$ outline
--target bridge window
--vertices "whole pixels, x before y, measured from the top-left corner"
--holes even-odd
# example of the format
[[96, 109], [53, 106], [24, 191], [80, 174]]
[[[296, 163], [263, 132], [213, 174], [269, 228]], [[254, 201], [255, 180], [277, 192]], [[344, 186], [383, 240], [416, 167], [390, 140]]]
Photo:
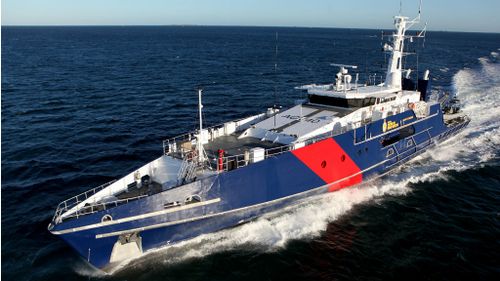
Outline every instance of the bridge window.
[[376, 97], [370, 97], [355, 99], [349, 99], [336, 97], [317, 95], [310, 94], [308, 97], [310, 102], [316, 104], [320, 104], [339, 107], [350, 108], [357, 108], [371, 106], [376, 104]]

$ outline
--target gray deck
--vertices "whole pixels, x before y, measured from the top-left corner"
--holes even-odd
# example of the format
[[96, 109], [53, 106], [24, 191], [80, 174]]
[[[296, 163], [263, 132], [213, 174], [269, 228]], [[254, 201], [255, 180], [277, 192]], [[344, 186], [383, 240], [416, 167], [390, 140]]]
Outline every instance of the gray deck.
[[[266, 149], [278, 148], [284, 145], [280, 143], [273, 143], [269, 141], [261, 141], [260, 139], [249, 137], [238, 139], [238, 137], [241, 132], [237, 132], [228, 136], [221, 136], [203, 146], [208, 155], [217, 155], [217, 151], [222, 148], [225, 152], [225, 155], [240, 155], [253, 148], [260, 147]], [[325, 112], [337, 117], [342, 117], [353, 112], [356, 109], [339, 108], [330, 106], [326, 106], [308, 103], [308, 104], [301, 105], [305, 108], [313, 109], [311, 110], [313, 111], [303, 116], [307, 118], [322, 112]], [[300, 123], [300, 120], [290, 120], [276, 128], [270, 130], [281, 133], [286, 129]], [[268, 121], [260, 121], [262, 123]], [[269, 120], [272, 120], [270, 116]]]
[[313, 108], [319, 110], [334, 112], [336, 117], [343, 117], [353, 112], [360, 108], [347, 108], [332, 106], [317, 104], [309, 103], [307, 103], [303, 105], [304, 107]]
[[114, 196], [120, 200], [126, 199], [147, 195], [151, 195], [162, 192], [162, 185], [158, 183], [153, 181], [148, 186], [144, 186], [132, 188], [129, 188], [123, 192]]
[[231, 135], [218, 137], [213, 141], [211, 141], [203, 146], [207, 154], [217, 155], [217, 151], [220, 149], [224, 150], [226, 155], [239, 155], [244, 154], [246, 150], [249, 150], [256, 147], [260, 147], [266, 149], [279, 147], [284, 145], [279, 143], [274, 143], [267, 141], [262, 141], [258, 139], [250, 137], [246, 137], [238, 140], [239, 132]]

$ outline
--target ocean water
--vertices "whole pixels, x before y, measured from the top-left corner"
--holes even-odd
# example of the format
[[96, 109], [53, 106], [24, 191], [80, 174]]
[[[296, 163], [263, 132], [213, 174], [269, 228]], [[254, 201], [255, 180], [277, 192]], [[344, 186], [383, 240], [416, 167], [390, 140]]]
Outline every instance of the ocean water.
[[[2, 128], [1, 210], [2, 220], [2, 277], [6, 280], [370, 280], [498, 280], [500, 276], [500, 96], [500, 34], [429, 32], [426, 40], [415, 47], [419, 54], [408, 58], [407, 64], [419, 63], [418, 70], [430, 69], [434, 89], [456, 93], [472, 120], [468, 128], [454, 138], [431, 150], [380, 180], [305, 201], [299, 205], [263, 217], [242, 226], [203, 236], [170, 247], [159, 249], [127, 263], [111, 275], [104, 275], [88, 266], [70, 247], [46, 230], [58, 202], [120, 176], [162, 154], [161, 140], [196, 128], [197, 86], [204, 87], [204, 119], [208, 125], [261, 112], [275, 103], [288, 107], [304, 95], [292, 89], [302, 84], [332, 82], [337, 69], [328, 65], [333, 62], [358, 65], [361, 78], [377, 72], [380, 79], [385, 58], [381, 50], [380, 31], [374, 30], [292, 28], [204, 27], [173, 27], [2, 27]], [[275, 57], [276, 31], [279, 56]]]

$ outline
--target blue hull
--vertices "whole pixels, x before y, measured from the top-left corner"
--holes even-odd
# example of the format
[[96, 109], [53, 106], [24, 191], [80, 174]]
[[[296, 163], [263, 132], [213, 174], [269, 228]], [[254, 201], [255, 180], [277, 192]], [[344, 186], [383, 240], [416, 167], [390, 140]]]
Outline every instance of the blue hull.
[[[453, 126], [445, 126], [440, 106], [435, 105], [430, 108], [429, 117], [418, 120], [410, 110], [333, 137], [327, 138], [299, 149], [287, 152], [239, 169], [214, 175], [195, 184], [207, 192], [206, 203], [172, 212], [164, 211], [163, 204], [170, 199], [175, 190], [170, 190], [113, 208], [57, 224], [50, 230], [55, 234], [59, 235], [73, 247], [90, 263], [98, 268], [107, 269], [113, 266], [110, 262], [114, 245], [120, 235], [134, 232], [141, 236], [142, 252], [237, 225], [266, 213], [280, 209], [295, 202], [300, 199], [314, 195], [333, 191], [378, 177], [412, 159], [434, 145], [454, 135], [469, 123], [467, 119]], [[384, 130], [384, 122], [395, 122], [399, 127], [392, 130]], [[113, 222], [100, 222], [106, 213], [113, 217]], [[398, 128], [407, 128], [408, 136]]]

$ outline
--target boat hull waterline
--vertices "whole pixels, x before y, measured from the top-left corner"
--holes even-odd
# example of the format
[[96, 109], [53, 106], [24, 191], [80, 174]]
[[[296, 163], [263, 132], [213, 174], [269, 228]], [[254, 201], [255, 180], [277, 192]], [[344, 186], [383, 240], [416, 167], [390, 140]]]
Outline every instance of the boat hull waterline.
[[[165, 201], [169, 196], [169, 190], [111, 209], [102, 211], [60, 224], [52, 225], [50, 231], [63, 239], [91, 264], [98, 268], [108, 270], [117, 264], [111, 262], [113, 249], [120, 235], [134, 233], [141, 237], [137, 250], [127, 251], [127, 258], [149, 250], [234, 226], [257, 217], [265, 213], [280, 209], [308, 196], [334, 191], [361, 183], [387, 173], [420, 154], [429, 148], [455, 135], [469, 123], [468, 118], [451, 126], [445, 126], [440, 106], [436, 105], [431, 111], [429, 118], [410, 123], [414, 128], [415, 134], [384, 147], [381, 140], [391, 132], [383, 132], [383, 120], [366, 125], [366, 129], [356, 129], [295, 150], [286, 152], [246, 167], [215, 175], [197, 184], [210, 191], [210, 197], [201, 202], [159, 211], [151, 207]], [[391, 121], [404, 125], [405, 120], [416, 120], [409, 110], [400, 114], [389, 117], [386, 121]], [[102, 222], [103, 215], [109, 215], [114, 219], [108, 222]], [[388, 149], [393, 149], [395, 153], [387, 153]]]

